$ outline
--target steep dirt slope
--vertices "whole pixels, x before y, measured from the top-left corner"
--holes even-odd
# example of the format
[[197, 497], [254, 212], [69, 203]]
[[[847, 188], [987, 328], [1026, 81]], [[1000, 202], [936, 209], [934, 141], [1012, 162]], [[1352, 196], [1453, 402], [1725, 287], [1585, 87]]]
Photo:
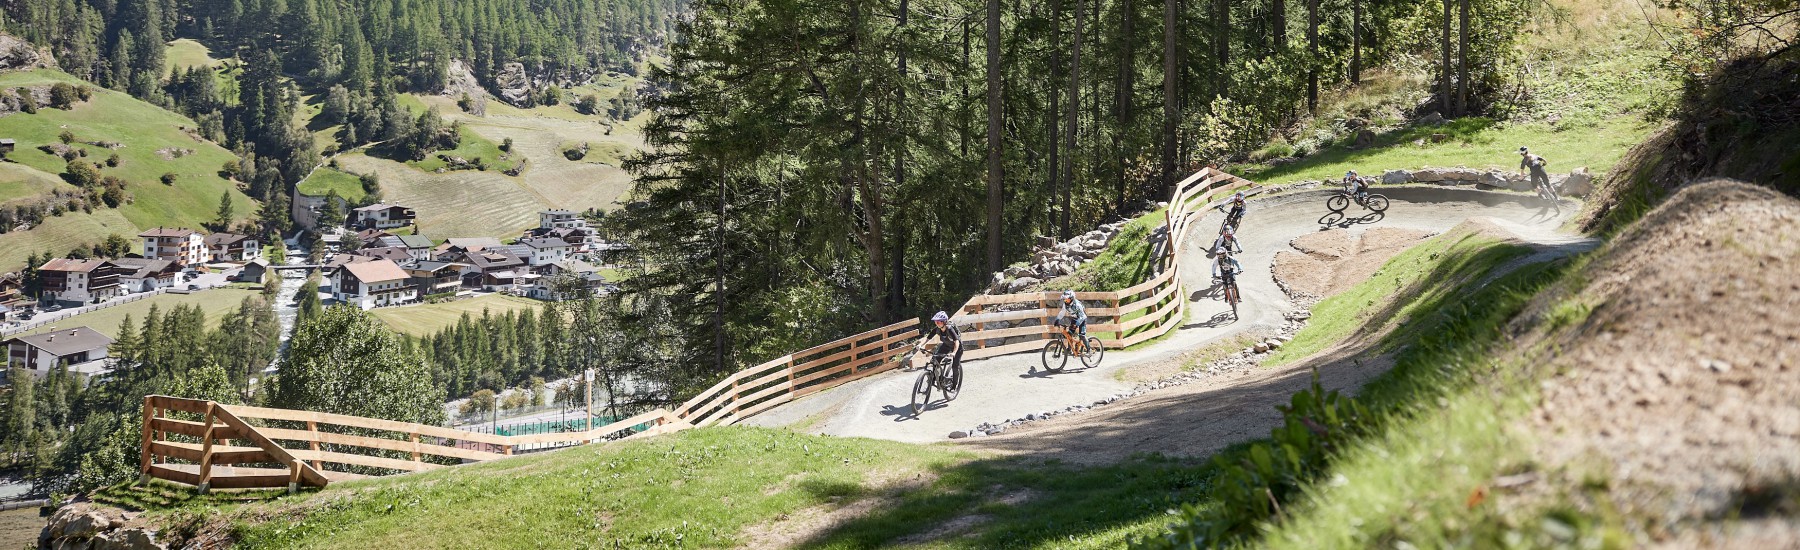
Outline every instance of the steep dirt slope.
[[1800, 202], [1769, 189], [1716, 179], [1685, 188], [1610, 243], [1587, 269], [1587, 287], [1570, 293], [1572, 301], [1556, 307], [1566, 316], [1592, 308], [1582, 325], [1551, 343], [1565, 350], [1551, 364], [1558, 374], [1543, 384], [1542, 401], [1526, 429], [1548, 433], [1537, 454], [1568, 479], [1542, 485], [1567, 488], [1591, 485], [1597, 467], [1611, 490], [1588, 493], [1586, 506], [1622, 513], [1639, 542], [1681, 547], [1795, 548], [1800, 542], [1800, 353]]

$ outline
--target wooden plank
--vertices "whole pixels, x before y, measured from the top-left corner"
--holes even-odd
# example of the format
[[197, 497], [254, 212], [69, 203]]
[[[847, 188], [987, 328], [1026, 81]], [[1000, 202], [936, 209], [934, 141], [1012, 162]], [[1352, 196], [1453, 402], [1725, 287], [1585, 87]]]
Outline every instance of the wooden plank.
[[788, 393], [760, 403], [752, 405], [738, 412], [726, 425], [730, 425], [734, 424], [738, 421], [755, 415], [775, 407], [792, 401], [794, 397], [794, 393]]
[[219, 405], [223, 409], [229, 411], [238, 418], [253, 418], [302, 422], [311, 421], [325, 424], [408, 433], [418, 433], [422, 435], [450, 439], [502, 445], [506, 444], [506, 436], [477, 433], [457, 429], [388, 420], [327, 413], [235, 405]]
[[517, 444], [563, 443], [587, 441], [626, 429], [639, 424], [654, 421], [661, 421], [666, 422], [680, 419], [672, 419], [672, 414], [667, 409], [656, 409], [605, 425], [586, 432], [570, 432], [511, 436], [512, 441]]
[[274, 428], [263, 428], [259, 430], [272, 439], [279, 440], [305, 442], [316, 441], [320, 443], [361, 447], [404, 452], [410, 452], [478, 461], [483, 461], [501, 458], [505, 455], [446, 445], [439, 445], [357, 435]]
[[147, 396], [146, 400], [153, 402], [155, 406], [166, 409], [201, 414], [206, 412], [209, 401], [165, 396], [159, 395]]
[[978, 350], [970, 350], [964, 354], [964, 362], [997, 356], [1028, 351], [1040, 351], [1045, 343], [1041, 340], [1000, 346]]
[[392, 469], [410, 472], [437, 469], [440, 465], [409, 460], [329, 451], [291, 450], [290, 452], [298, 459], [309, 462], [323, 462]]
[[146, 473], [155, 478], [185, 484], [198, 486], [200, 478], [198, 472], [187, 472], [172, 467], [168, 464], [154, 464], [149, 467]]
[[155, 439], [153, 425], [153, 419], [159, 415], [159, 410], [152, 402], [152, 396], [146, 396], [145, 398], [142, 416], [142, 433], [140, 463], [140, 475], [147, 475], [152, 462], [153, 456], [151, 452], [152, 444]]
[[1054, 325], [1039, 325], [982, 331], [982, 338], [987, 339], [1002, 339], [1023, 336], [1041, 335], [1054, 333], [1055, 329]]
[[[972, 326], [993, 322], [1010, 321], [1041, 318], [1047, 314], [1054, 315], [1053, 311], [1048, 308], [1036, 308], [1002, 312], [972, 314], [955, 320], [958, 326]], [[970, 339], [974, 339], [972, 334]]]
[[[200, 422], [182, 420], [165, 417], [152, 418], [151, 425], [154, 430], [199, 438], [207, 435], [207, 426]], [[242, 435], [238, 429], [227, 427], [215, 427], [212, 432], [212, 437], [216, 439], [243, 439]]]
[[295, 469], [294, 479], [320, 487], [326, 486], [329, 482], [318, 470], [298, 461], [287, 449], [281, 447], [268, 437], [258, 432], [240, 418], [227, 406], [219, 406], [214, 409], [218, 419], [240, 432], [244, 439], [248, 439], [269, 453], [280, 462]]
[[[265, 451], [257, 447], [214, 445], [212, 449], [214, 464], [253, 464], [274, 462], [273, 458]], [[164, 456], [199, 463], [205, 451], [202, 444], [181, 442], [159, 441], [153, 442], [151, 452], [158, 456]]]

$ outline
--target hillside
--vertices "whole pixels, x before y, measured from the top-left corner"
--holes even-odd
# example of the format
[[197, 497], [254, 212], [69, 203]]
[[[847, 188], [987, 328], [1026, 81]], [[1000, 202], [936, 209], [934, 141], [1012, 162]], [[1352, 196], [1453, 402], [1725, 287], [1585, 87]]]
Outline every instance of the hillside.
[[[236, 158], [230, 151], [187, 132], [197, 126], [192, 120], [115, 91], [102, 89], [55, 70], [43, 69], [0, 74], [0, 89], [67, 83], [94, 87], [91, 100], [75, 104], [71, 110], [40, 108], [36, 114], [14, 113], [0, 118], [0, 136], [16, 139], [19, 144], [0, 171], [0, 202], [23, 201], [52, 190], [78, 191], [60, 179], [67, 162], [37, 147], [60, 143], [58, 135], [66, 130], [75, 135], [75, 146], [89, 151], [84, 160], [97, 163], [116, 153], [121, 161], [119, 166], [100, 169], [100, 174], [124, 179], [131, 201], [117, 208], [95, 209], [92, 213], [77, 211], [46, 219], [44, 224], [25, 231], [0, 234], [0, 271], [20, 268], [29, 254], [47, 251], [60, 255], [77, 246], [87, 246], [115, 233], [134, 238], [140, 230], [161, 226], [196, 227], [215, 218], [221, 193], [230, 193], [238, 219], [249, 219], [260, 207], [217, 173], [223, 164]], [[158, 181], [166, 173], [177, 174], [173, 185], [166, 185]], [[82, 142], [104, 142], [119, 145], [111, 149]]]

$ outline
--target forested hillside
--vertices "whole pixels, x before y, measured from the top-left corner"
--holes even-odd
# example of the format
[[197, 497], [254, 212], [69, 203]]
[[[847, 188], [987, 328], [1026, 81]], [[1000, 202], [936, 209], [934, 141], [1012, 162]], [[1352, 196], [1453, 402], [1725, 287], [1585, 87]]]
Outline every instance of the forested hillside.
[[653, 79], [668, 91], [645, 135], [657, 151], [627, 164], [638, 173], [637, 207], [612, 220], [643, 253], [647, 272], [629, 283], [642, 312], [643, 323], [682, 337], [666, 347], [666, 362], [692, 366], [702, 386], [707, 376], [886, 321], [955, 306], [1009, 260], [1023, 257], [1037, 235], [1065, 237], [1164, 197], [1171, 180], [1199, 165], [1239, 161], [1274, 138], [1293, 138], [1303, 153], [1351, 138], [1345, 134], [1302, 135], [1322, 93], [1353, 86], [1376, 66], [1403, 82], [1434, 83], [1422, 104], [1401, 106], [1398, 123], [1433, 112], [1449, 117], [1484, 113], [1515, 85], [1518, 32], [1530, 6], [1513, 0], [1470, 0], [1454, 3], [1377, 0], [1161, 2], [1149, 0], [923, 0], [756, 3], [695, 1], [693, 18], [672, 46], [671, 63]]

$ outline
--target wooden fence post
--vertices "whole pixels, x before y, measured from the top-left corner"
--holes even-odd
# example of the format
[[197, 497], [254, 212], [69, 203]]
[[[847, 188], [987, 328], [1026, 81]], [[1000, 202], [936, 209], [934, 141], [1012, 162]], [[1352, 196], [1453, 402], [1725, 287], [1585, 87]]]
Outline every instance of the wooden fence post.
[[[308, 442], [310, 450], [316, 454], [320, 449], [320, 444], [318, 440], [318, 429], [316, 421], [308, 420], [306, 423], [308, 430], [312, 432], [312, 440]], [[311, 463], [315, 469], [322, 469], [321, 461], [315, 460]]]
[[416, 430], [409, 432], [409, 439], [413, 445], [413, 449], [411, 453], [411, 458], [413, 462], [420, 462], [420, 454], [418, 450], [418, 446], [420, 442], [419, 435]]
[[202, 438], [202, 454], [199, 466], [199, 482], [197, 486], [198, 493], [203, 495], [209, 492], [212, 473], [213, 450], [214, 438], [213, 409], [217, 404], [208, 400], [206, 410], [203, 416], [205, 427]]
[[151, 466], [153, 462], [152, 448], [153, 438], [153, 420], [158, 411], [152, 401], [153, 396], [145, 396], [144, 401], [143, 418], [142, 445], [140, 461], [140, 483], [147, 482]]
[[297, 493], [301, 477], [303, 462], [297, 458], [294, 458], [289, 465], [290, 469], [288, 485], [288, 493], [293, 494]]

